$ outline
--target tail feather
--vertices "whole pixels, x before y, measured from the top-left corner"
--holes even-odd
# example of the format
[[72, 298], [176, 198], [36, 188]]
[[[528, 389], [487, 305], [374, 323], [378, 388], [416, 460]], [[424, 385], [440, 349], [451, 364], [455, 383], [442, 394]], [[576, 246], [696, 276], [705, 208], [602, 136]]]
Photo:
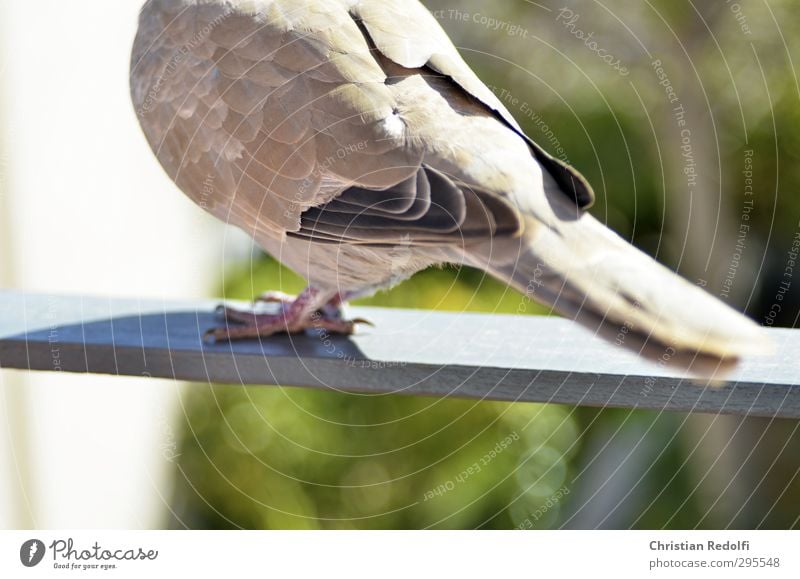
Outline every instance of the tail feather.
[[759, 326], [700, 288], [688, 282], [631, 245], [589, 215], [583, 213], [567, 217], [563, 215], [547, 225], [527, 216], [525, 233], [516, 240], [499, 241], [476, 252], [485, 269], [532, 299], [551, 306], [556, 311], [575, 320], [608, 339], [664, 364], [688, 368], [699, 374], [718, 376], [735, 366], [741, 357], [770, 350], [769, 340]]

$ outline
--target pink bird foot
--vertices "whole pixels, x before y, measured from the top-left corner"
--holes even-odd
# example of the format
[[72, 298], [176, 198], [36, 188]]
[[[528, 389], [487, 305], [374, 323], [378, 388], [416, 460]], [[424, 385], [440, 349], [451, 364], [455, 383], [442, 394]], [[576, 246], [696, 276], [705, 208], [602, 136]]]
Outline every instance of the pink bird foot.
[[358, 324], [373, 325], [368, 321], [360, 318], [349, 320], [343, 318], [341, 306], [343, 301], [340, 293], [320, 305], [321, 297], [319, 290], [309, 287], [296, 297], [279, 292], [268, 292], [257, 298], [256, 303], [280, 303], [280, 311], [276, 313], [263, 313], [220, 306], [216, 312], [225, 320], [225, 326], [211, 329], [205, 334], [204, 339], [216, 342], [226, 342], [267, 337], [279, 333], [297, 334], [309, 329], [321, 329], [331, 334], [344, 335], [353, 335]]

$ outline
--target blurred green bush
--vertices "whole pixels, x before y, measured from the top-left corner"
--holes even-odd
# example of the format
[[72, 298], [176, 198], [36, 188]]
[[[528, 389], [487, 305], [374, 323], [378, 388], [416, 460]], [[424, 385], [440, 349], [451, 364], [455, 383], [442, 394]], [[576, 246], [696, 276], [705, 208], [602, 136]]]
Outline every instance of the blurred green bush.
[[[185, 426], [174, 501], [173, 525], [200, 528], [546, 528], [563, 525], [658, 527], [798, 526], [798, 441], [796, 425], [644, 413], [335, 393], [282, 388], [194, 387], [185, 402]], [[626, 64], [629, 76], [607, 66], [558, 17], [561, 3], [460, 1], [456, 9], [519, 25], [512, 36], [474, 21], [447, 18], [452, 1], [429, 2], [468, 60], [496, 91], [506, 90], [531, 107], [509, 106], [531, 136], [556, 155], [557, 146], [590, 179], [599, 195], [594, 214], [647, 251], [718, 293], [730, 263], [742, 214], [744, 151], [754, 149], [755, 206], [747, 225], [752, 226], [732, 300], [760, 320], [769, 307], [782, 274], [787, 246], [800, 227], [800, 88], [796, 72], [800, 43], [789, 23], [800, 21], [797, 3], [779, 0], [767, 7], [741, 3], [745, 21], [725, 3], [653, 2], [569, 2], [583, 29]], [[468, 311], [517, 313], [522, 298], [474, 270], [440, 269], [424, 272], [393, 290], [362, 302], [374, 305]], [[269, 288], [297, 292], [304, 283], [267, 257], [260, 257], [225, 280], [225, 297], [247, 299]], [[701, 187], [689, 195], [674, 112], [652, 67], [660, 59], [689, 116]], [[794, 286], [779, 323], [795, 325], [800, 301]]]
[[[185, 407], [186, 425], [180, 460], [180, 518], [193, 527], [302, 528], [416, 528], [432, 526], [447, 528], [541, 526], [556, 520], [561, 503], [553, 500], [566, 485], [570, 459], [579, 449], [578, 430], [573, 410], [564, 407], [338, 393], [288, 388], [251, 388], [221, 386], [190, 394]], [[476, 271], [434, 268], [390, 292], [363, 301], [374, 305], [515, 313], [523, 298]], [[261, 258], [249, 274], [232, 279], [224, 294], [231, 298], [247, 298], [255, 287], [275, 287], [278, 279], [284, 291], [299, 291], [304, 282], [269, 258]], [[549, 502], [550, 506], [539, 521], [528, 521]], [[542, 313], [541, 309], [524, 303], [529, 310]]]

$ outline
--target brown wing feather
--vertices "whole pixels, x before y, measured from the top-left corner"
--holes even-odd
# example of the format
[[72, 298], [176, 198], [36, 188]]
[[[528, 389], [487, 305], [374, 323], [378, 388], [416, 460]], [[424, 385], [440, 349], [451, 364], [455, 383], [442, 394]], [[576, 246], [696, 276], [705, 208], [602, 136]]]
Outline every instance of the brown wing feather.
[[[131, 78], [150, 80], [149, 85], [134, 86], [133, 92], [148, 139], [171, 177], [196, 202], [219, 217], [254, 233], [277, 235], [293, 232], [308, 236], [308, 222], [319, 222], [318, 230], [343, 242], [368, 243], [404, 235], [399, 224], [405, 224], [414, 239], [449, 244], [464, 234], [454, 235], [458, 227], [469, 223], [471, 237], [519, 230], [518, 215], [502, 201], [469, 192], [431, 169], [421, 169], [426, 148], [388, 134], [384, 123], [396, 114], [395, 96], [382, 64], [386, 62], [355, 17], [336, 3], [274, 1], [261, 3], [260, 13], [233, 11], [224, 3], [185, 4], [176, 0], [159, 0], [160, 11], [143, 10]], [[342, 223], [352, 215], [357, 217], [344, 234]], [[493, 210], [505, 221], [499, 228]], [[429, 70], [407, 71], [414, 74], [430, 74]]]
[[422, 168], [414, 177], [379, 193], [358, 188], [351, 188], [326, 205], [308, 210], [303, 214], [300, 230], [289, 235], [326, 242], [335, 241], [346, 243], [356, 242], [364, 245], [407, 243], [419, 245], [461, 245], [476, 239], [484, 240], [497, 235], [515, 236], [521, 228], [518, 213], [495, 196], [465, 185], [424, 164]]
[[360, 29], [338, 3], [276, 1], [261, 3], [259, 14], [233, 10], [227, 3], [187, 3], [176, 0], [156, 0], [143, 8], [133, 57], [131, 77], [133, 98], [148, 140], [170, 176], [196, 202], [219, 217], [249, 230], [277, 236], [300, 228], [300, 215], [308, 208], [325, 203], [351, 186], [385, 189], [417, 173], [423, 154], [387, 138], [379, 122], [393, 111], [393, 96], [384, 84], [385, 75], [372, 56]]

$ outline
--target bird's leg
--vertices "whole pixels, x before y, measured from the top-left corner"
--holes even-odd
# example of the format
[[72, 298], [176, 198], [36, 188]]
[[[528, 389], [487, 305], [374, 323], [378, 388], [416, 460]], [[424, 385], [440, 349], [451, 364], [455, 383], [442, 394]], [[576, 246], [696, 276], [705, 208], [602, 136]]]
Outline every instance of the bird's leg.
[[292, 296], [280, 291], [267, 291], [257, 298], [255, 300], [256, 303], [272, 303], [289, 304], [295, 300], [297, 296]]
[[205, 337], [216, 342], [222, 342], [266, 337], [278, 333], [299, 333], [309, 329], [320, 328], [332, 334], [352, 335], [357, 324], [369, 324], [367, 320], [360, 319], [348, 320], [343, 318], [341, 306], [345, 297], [339, 293], [328, 299], [320, 290], [309, 287], [296, 297], [278, 292], [268, 292], [257, 298], [256, 303], [280, 303], [280, 311], [274, 314], [258, 313], [252, 310], [240, 310], [221, 305], [216, 312], [227, 322], [224, 327], [215, 328], [206, 333]]

